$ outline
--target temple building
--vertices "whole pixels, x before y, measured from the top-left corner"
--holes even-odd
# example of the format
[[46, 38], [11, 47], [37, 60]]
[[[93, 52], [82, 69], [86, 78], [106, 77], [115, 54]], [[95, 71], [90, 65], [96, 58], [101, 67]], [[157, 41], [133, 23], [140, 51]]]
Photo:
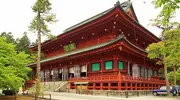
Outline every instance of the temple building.
[[[86, 20], [75, 25], [65, 30], [62, 34], [58, 35], [56, 40], [50, 40], [43, 42], [41, 47], [42, 51], [45, 55], [45, 59], [41, 60], [41, 82], [54, 81], [68, 81], [70, 89], [75, 89], [79, 85], [86, 85], [88, 89], [107, 90], [149, 90], [158, 88], [166, 83], [164, 80], [160, 80], [159, 70], [162, 66], [157, 65], [156, 63], [158, 59], [154, 60], [148, 58], [145, 50], [149, 44], [157, 42], [161, 40], [141, 25], [138, 20], [135, 13], [131, 2], [127, 1], [122, 3], [118, 2], [111, 8]], [[36, 68], [36, 62], [29, 65], [33, 70], [31, 76], [31, 80], [28, 81], [27, 84], [31, 84], [35, 78]], [[30, 50], [37, 51], [37, 46], [33, 46]]]

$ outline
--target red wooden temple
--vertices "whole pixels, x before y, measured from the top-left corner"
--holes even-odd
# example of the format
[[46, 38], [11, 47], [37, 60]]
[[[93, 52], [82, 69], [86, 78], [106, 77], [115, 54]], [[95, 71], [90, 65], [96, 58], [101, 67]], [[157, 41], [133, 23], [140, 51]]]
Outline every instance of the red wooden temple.
[[[54, 40], [49, 40], [43, 43], [42, 44], [42, 52], [45, 54], [46, 58], [41, 61], [41, 81], [69, 81], [70, 89], [75, 89], [75, 86], [85, 84], [88, 86], [88, 89], [113, 90], [148, 90], [155, 89], [165, 84], [165, 80], [160, 80], [159, 69], [163, 66], [156, 65], [156, 60], [152, 60], [147, 58], [147, 53], [145, 50], [149, 44], [154, 43], [161, 40], [158, 38], [149, 31], [142, 26], [139, 23], [133, 8], [132, 3], [127, 1], [122, 3], [117, 2], [113, 7], [84, 21], [77, 24], [67, 29]], [[25, 83], [28, 85], [32, 85], [35, 78], [36, 67], [35, 63], [29, 65], [33, 70], [31, 75], [31, 79]], [[30, 48], [35, 51], [37, 50], [37, 46]]]

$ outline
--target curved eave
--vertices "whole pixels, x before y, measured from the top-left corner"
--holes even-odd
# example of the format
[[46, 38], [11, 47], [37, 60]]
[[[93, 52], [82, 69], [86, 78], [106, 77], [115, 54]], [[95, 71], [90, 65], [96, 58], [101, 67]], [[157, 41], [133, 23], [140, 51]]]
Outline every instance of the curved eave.
[[[60, 37], [67, 34], [72, 31], [76, 30], [76, 29], [85, 25], [100, 18], [106, 15], [114, 9], [114, 8], [115, 7], [111, 8], [98, 14], [83, 21], [70, 27], [66, 29], [65, 29], [63, 33], [57, 36], [57, 39], [58, 39], [62, 38]], [[42, 47], [50, 43], [52, 43], [57, 40], [46, 40], [48, 41], [46, 41], [41, 44], [42, 46]], [[37, 44], [36, 46], [32, 47], [33, 48], [37, 48]]]
[[119, 8], [121, 12], [119, 13], [121, 13], [131, 20], [131, 21], [136, 22], [134, 23], [138, 26], [141, 26], [139, 27], [146, 31], [146, 33], [147, 33], [153, 37], [156, 42], [160, 41], [161, 40], [147, 29], [144, 27], [139, 23], [128, 15], [122, 8], [123, 7], [118, 6], [118, 8]]
[[139, 23], [139, 21], [134, 10], [133, 6], [131, 5], [130, 9], [131, 8], [132, 9], [132, 13], [133, 13], [136, 20], [134, 20], [138, 22], [136, 23]]
[[[64, 54], [49, 58], [41, 61], [40, 63], [45, 63], [46, 62], [55, 60], [67, 57], [78, 54], [83, 53], [94, 50], [99, 49], [106, 46], [110, 45], [121, 40], [125, 40], [126, 42], [127, 43], [134, 48], [138, 50], [143, 53], [148, 53], [146, 51], [136, 46], [129, 41], [128, 41], [124, 35], [120, 35], [120, 36], [114, 39], [107, 42], [96, 45], [81, 49], [82, 50], [76, 50], [69, 52], [68, 52]], [[34, 63], [30, 64], [27, 66], [31, 66], [36, 64]]]
[[[71, 32], [75, 31], [76, 29], [84, 26], [90, 23], [90, 22], [94, 22], [96, 20], [100, 19], [105, 16], [109, 14], [113, 11], [117, 11], [115, 10], [118, 6], [119, 7], [123, 10], [126, 11], [126, 8], [127, 10], [130, 6], [131, 8], [132, 3], [129, 2], [125, 7], [121, 7], [121, 4], [118, 4], [113, 7], [98, 14], [85, 20], [81, 22], [66, 29], [65, 30], [62, 34], [58, 35], [57, 38], [56, 40], [48, 40], [44, 42], [41, 44], [43, 48], [45, 45], [46, 45], [54, 42], [58, 40], [57, 39], [61, 39], [64, 35], [66, 35]], [[37, 45], [31, 48], [32, 49], [37, 49]]]

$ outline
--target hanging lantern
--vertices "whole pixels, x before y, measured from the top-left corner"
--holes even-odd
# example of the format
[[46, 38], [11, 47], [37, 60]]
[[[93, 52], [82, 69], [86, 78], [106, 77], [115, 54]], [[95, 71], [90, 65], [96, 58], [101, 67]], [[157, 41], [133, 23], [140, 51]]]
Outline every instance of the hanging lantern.
[[119, 48], [120, 52], [122, 49], [121, 45]]
[[115, 17], [118, 17], [119, 15], [117, 13]]

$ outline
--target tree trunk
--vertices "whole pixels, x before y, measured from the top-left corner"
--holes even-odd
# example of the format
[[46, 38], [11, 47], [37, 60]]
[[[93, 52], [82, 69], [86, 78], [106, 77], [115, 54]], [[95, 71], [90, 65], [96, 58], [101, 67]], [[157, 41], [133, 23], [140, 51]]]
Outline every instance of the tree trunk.
[[164, 71], [166, 84], [167, 90], [167, 96], [170, 96], [170, 89], [169, 80], [167, 72], [167, 64], [165, 58], [166, 55], [164, 53], [163, 63], [164, 61]]
[[173, 65], [173, 67], [174, 75], [173, 73], [174, 79], [174, 87], [176, 84], [176, 65]]
[[38, 12], [37, 20], [37, 24], [38, 34], [37, 33], [38, 41], [38, 45], [37, 58], [37, 68], [36, 69], [37, 73], [36, 76], [37, 74], [36, 88], [35, 100], [37, 100], [37, 98], [40, 93], [40, 71], [41, 67], [40, 63], [41, 57], [41, 39], [40, 26], [40, 12]]

